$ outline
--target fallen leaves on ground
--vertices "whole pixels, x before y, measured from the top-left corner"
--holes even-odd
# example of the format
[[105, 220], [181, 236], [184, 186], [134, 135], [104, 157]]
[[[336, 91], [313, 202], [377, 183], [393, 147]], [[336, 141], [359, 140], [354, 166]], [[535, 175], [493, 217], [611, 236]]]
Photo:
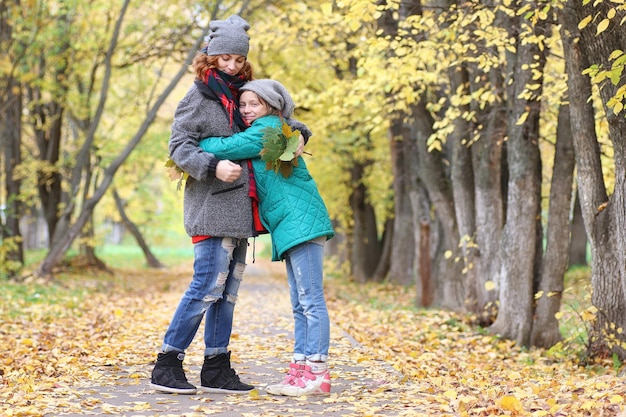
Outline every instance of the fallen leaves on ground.
[[[561, 352], [553, 353], [538, 349], [525, 350], [515, 346], [514, 342], [499, 339], [466, 324], [467, 317], [444, 311], [414, 309], [414, 294], [408, 288], [383, 284], [354, 284], [342, 282], [333, 282], [327, 286], [332, 320], [386, 361], [390, 363], [416, 385], [416, 398], [425, 393], [430, 395], [431, 403], [423, 405], [436, 416], [449, 411], [462, 416], [520, 415], [537, 416], [608, 416], [625, 415], [626, 385], [623, 378], [617, 376], [611, 361], [600, 361], [593, 367], [581, 368], [573, 357], [567, 358]], [[440, 407], [433, 407], [433, 402], [439, 403]]]
[[[390, 364], [396, 371], [372, 373], [366, 389], [359, 385], [362, 374], [345, 372], [332, 378], [344, 378], [345, 390], [321, 401], [327, 414], [344, 408], [346, 415], [365, 416], [400, 415], [501, 416], [616, 416], [625, 411], [626, 385], [615, 373], [610, 363], [601, 363], [592, 368], [580, 368], [573, 360], [539, 350], [521, 350], [509, 341], [500, 340], [467, 325], [463, 317], [443, 311], [413, 309], [410, 291], [386, 285], [364, 286], [330, 280], [327, 284], [329, 308], [333, 324], [331, 362], [337, 368], [347, 369], [350, 363], [378, 369], [373, 363]], [[0, 416], [81, 414], [96, 409], [106, 414], [145, 415], [154, 405], [138, 399], [117, 407], [106, 402], [107, 391], [102, 389], [120, 384], [145, 384], [149, 376], [145, 366], [153, 361], [172, 313], [191, 276], [188, 267], [163, 271], [116, 271], [115, 278], [72, 276], [58, 283], [55, 291], [38, 291], [36, 283], [29, 284], [25, 293], [8, 291], [0, 295]], [[260, 342], [268, 322], [262, 317], [251, 317], [247, 306], [263, 301], [266, 314], [272, 314], [276, 298], [268, 301], [261, 293], [239, 300], [235, 321], [241, 325], [233, 335], [234, 351], [247, 358], [255, 357], [260, 361], [276, 355], [288, 357], [291, 346], [288, 340], [292, 324], [290, 318], [276, 314], [271, 324], [283, 330], [272, 345]], [[212, 415], [225, 404], [236, 405], [242, 416], [289, 415], [294, 403], [312, 401], [308, 399], [289, 400], [257, 394], [246, 396], [198, 397], [193, 415]], [[177, 397], [156, 397], [160, 406], [167, 407]], [[271, 405], [272, 413], [253, 411], [264, 404]], [[345, 331], [363, 346], [358, 348], [339, 330]], [[191, 365], [199, 366], [201, 357], [189, 355]], [[195, 350], [201, 352], [201, 337], [197, 337]], [[101, 387], [99, 392], [88, 394], [93, 387]], [[268, 279], [285, 280], [279, 275]]]

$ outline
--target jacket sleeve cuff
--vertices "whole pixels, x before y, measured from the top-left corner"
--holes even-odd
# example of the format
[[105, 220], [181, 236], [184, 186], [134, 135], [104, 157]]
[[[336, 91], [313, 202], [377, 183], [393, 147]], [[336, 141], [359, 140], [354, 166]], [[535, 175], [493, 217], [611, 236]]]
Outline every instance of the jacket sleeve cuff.
[[211, 177], [216, 177], [216, 173], [217, 165], [219, 162], [219, 160], [217, 158], [213, 157], [214, 158], [210, 158], [208, 168], [208, 175]]

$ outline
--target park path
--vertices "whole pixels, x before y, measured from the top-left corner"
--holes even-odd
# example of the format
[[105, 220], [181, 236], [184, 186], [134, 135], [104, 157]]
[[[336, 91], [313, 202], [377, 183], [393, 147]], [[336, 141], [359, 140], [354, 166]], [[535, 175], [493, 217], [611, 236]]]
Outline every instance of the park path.
[[[402, 380], [401, 375], [387, 363], [377, 360], [375, 352], [368, 351], [337, 326], [332, 325], [330, 359], [332, 383], [332, 394], [327, 397], [293, 398], [270, 396], [264, 390], [264, 386], [280, 381], [288, 363], [292, 346], [292, 322], [287, 284], [275, 266], [282, 267], [281, 264], [253, 264], [248, 265], [238, 301], [231, 345], [233, 366], [243, 381], [256, 385], [257, 389], [250, 394], [234, 395], [199, 393], [195, 395], [175, 395], [156, 392], [149, 388], [149, 378], [153, 363], [126, 365], [124, 363], [96, 371], [110, 375], [111, 384], [96, 385], [104, 379], [99, 378], [94, 385], [73, 390], [71, 401], [83, 404], [81, 413], [46, 413], [45, 417], [89, 415], [154, 416], [241, 416], [245, 417], [294, 416], [371, 416], [413, 416], [428, 415], [413, 406], [417, 389]], [[190, 382], [198, 385], [202, 359], [202, 339], [200, 333], [186, 354], [185, 369]], [[174, 306], [181, 294], [179, 288], [172, 290], [171, 301]]]

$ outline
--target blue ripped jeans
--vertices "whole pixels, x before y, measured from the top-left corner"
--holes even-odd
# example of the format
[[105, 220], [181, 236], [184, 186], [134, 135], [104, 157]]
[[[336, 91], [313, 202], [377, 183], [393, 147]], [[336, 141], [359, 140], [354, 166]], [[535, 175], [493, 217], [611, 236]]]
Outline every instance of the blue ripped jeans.
[[330, 340], [330, 324], [323, 286], [323, 267], [324, 245], [314, 241], [307, 241], [288, 250], [285, 255], [285, 260], [294, 320], [294, 336], [295, 340], [293, 360], [299, 360], [326, 361], [328, 357]]
[[224, 238], [214, 237], [199, 242], [194, 245], [194, 273], [192, 281], [183, 296], [180, 302], [164, 337], [163, 352], [175, 351], [184, 352], [190, 345], [204, 316], [205, 319], [205, 329], [204, 333], [205, 345], [204, 355], [214, 355], [227, 352], [232, 329], [234, 310], [244, 270], [247, 247], [247, 239]]

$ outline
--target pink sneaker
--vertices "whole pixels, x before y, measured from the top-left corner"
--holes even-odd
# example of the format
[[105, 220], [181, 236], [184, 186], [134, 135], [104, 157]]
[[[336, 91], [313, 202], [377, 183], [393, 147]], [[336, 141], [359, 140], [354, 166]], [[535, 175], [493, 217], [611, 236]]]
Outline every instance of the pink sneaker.
[[291, 362], [289, 365], [289, 370], [287, 374], [284, 378], [282, 382], [278, 384], [269, 385], [265, 388], [267, 393], [273, 395], [282, 395], [282, 389], [287, 386], [292, 385], [296, 379], [300, 376], [300, 371], [304, 369], [306, 365]]
[[321, 373], [312, 373], [310, 366], [304, 366], [300, 371], [300, 375], [293, 380], [289, 385], [284, 385], [281, 391], [281, 395], [288, 396], [326, 396], [330, 394], [331, 386], [329, 370], [326, 370]]

